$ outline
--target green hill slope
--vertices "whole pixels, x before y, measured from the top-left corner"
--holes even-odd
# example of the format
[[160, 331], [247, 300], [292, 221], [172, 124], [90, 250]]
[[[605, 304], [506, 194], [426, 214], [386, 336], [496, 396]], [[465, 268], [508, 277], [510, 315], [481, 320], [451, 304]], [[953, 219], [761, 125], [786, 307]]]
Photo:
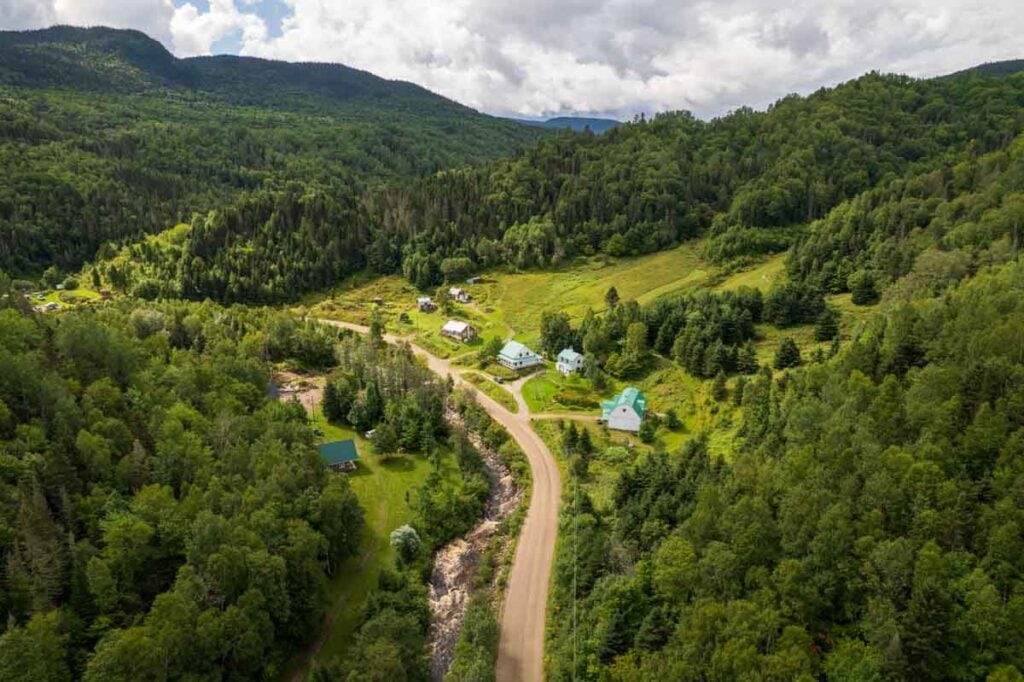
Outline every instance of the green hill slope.
[[93, 92], [139, 93], [166, 90], [186, 91], [233, 104], [267, 106], [290, 110], [326, 109], [361, 104], [394, 109], [415, 107], [416, 114], [474, 115], [474, 111], [414, 84], [383, 79], [367, 72], [337, 64], [315, 63], [293, 63], [229, 55], [177, 59], [158, 42], [140, 32], [101, 27], [87, 28], [60, 26], [36, 31], [0, 31], [0, 83], [35, 88], [64, 88]]
[[0, 187], [0, 268], [30, 273], [52, 264], [70, 268], [92, 257], [103, 242], [153, 232], [231, 202], [254, 189], [281, 189], [289, 182], [333, 186], [332, 192], [355, 196], [379, 182], [407, 179], [449, 167], [478, 163], [512, 152], [541, 133], [531, 128], [481, 114], [411, 84], [389, 81], [339, 65], [283, 63], [232, 57], [176, 59], [158, 43], [135, 31], [59, 27], [41, 31], [0, 33], [0, 172], [6, 180]]
[[404, 185], [392, 185], [357, 197], [311, 187], [247, 196], [225, 210], [197, 218], [183, 253], [174, 289], [187, 297], [266, 302], [291, 300], [304, 291], [321, 288], [365, 267], [380, 274], [401, 273], [421, 289], [438, 285], [447, 272], [468, 272], [507, 263], [519, 268], [550, 267], [583, 254], [635, 255], [665, 249], [697, 236], [707, 236], [706, 257], [719, 264], [741, 263], [761, 254], [785, 250], [810, 225], [850, 199], [905, 179], [947, 170], [981, 155], [1004, 152], [1024, 128], [1023, 77], [914, 80], [903, 76], [869, 75], [806, 97], [787, 96], [762, 113], [744, 109], [705, 123], [685, 113], [662, 114], [651, 120], [621, 125], [599, 136], [565, 133], [549, 136], [516, 155], [480, 167], [444, 171]]

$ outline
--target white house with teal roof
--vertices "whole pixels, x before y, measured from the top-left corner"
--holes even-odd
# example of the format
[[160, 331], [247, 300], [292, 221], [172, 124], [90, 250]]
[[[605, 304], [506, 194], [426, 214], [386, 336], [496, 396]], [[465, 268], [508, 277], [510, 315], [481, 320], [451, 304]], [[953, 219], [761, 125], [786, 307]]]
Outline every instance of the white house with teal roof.
[[536, 366], [543, 363], [543, 359], [533, 351], [524, 345], [513, 340], [509, 340], [501, 350], [497, 359], [500, 364], [512, 370], [519, 370]]
[[601, 405], [602, 409], [602, 420], [612, 429], [634, 432], [638, 432], [645, 415], [647, 404], [646, 399], [640, 390], [634, 387], [628, 387], [609, 401], [603, 401]]
[[572, 373], [582, 370], [584, 358], [583, 355], [577, 352], [573, 348], [569, 347], [562, 350], [557, 357], [556, 368], [559, 372], [566, 376]]

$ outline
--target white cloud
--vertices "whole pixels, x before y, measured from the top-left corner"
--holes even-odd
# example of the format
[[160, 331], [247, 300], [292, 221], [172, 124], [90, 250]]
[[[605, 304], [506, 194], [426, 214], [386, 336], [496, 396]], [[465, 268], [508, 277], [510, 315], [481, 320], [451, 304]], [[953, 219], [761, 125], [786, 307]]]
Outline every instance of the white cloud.
[[[51, 3], [56, 15], [56, 19], [59, 23], [84, 26], [102, 25], [117, 28], [130, 28], [137, 29], [166, 44], [170, 43], [171, 35], [169, 27], [175, 8], [170, 0], [55, 0]], [[33, 0], [20, 0], [29, 5]]]
[[0, 28], [7, 30], [20, 30], [34, 28], [51, 24], [56, 20], [56, 14], [51, 2], [35, 2], [20, 0], [0, 0]]
[[209, 0], [209, 8], [204, 13], [191, 3], [187, 3], [176, 9], [170, 22], [174, 51], [180, 56], [190, 56], [208, 54], [216, 41], [235, 30], [241, 30], [243, 43], [257, 43], [266, 39], [267, 32], [265, 22], [254, 14], [239, 11], [233, 0]]
[[493, 113], [544, 116], [568, 112], [603, 113], [626, 117], [640, 111], [686, 108], [710, 116], [744, 104], [762, 106], [791, 91], [804, 92], [876, 69], [931, 76], [989, 60], [1022, 57], [1019, 38], [1024, 31], [1024, 15], [1017, 0], [838, 0], [811, 4], [780, 0], [344, 0], [282, 0], [289, 11], [276, 38], [257, 14], [270, 0], [210, 0], [208, 8], [193, 0], [174, 8], [168, 0], [0, 0], [0, 28], [22, 28], [59, 21], [71, 23], [103, 23], [145, 29], [182, 56], [207, 53], [220, 38], [240, 32], [242, 54], [301, 61], [335, 61], [393, 78], [413, 81], [467, 104]]

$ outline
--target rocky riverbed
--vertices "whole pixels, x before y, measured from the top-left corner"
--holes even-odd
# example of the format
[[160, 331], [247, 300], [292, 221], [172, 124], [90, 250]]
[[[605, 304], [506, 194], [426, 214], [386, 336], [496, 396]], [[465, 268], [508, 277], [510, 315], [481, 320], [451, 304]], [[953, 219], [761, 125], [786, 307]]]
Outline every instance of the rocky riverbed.
[[[496, 453], [491, 450], [477, 437], [471, 434], [470, 439], [482, 455], [491, 483], [489, 496], [483, 520], [466, 535], [444, 546], [436, 553], [429, 588], [431, 619], [428, 640], [431, 657], [431, 675], [434, 680], [441, 680], [450, 668], [471, 592], [473, 577], [479, 558], [487, 548], [501, 521], [508, 517], [522, 501], [523, 493], [515, 484], [511, 473]], [[448, 415], [453, 422], [457, 422], [457, 415]]]

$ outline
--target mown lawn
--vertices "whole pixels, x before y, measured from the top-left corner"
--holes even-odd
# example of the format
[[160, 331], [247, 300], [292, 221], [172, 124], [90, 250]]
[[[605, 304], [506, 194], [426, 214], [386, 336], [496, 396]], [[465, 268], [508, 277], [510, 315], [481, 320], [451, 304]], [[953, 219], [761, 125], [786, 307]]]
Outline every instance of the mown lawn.
[[98, 301], [102, 298], [99, 293], [91, 289], [79, 287], [79, 288], [67, 290], [46, 290], [36, 293], [34, 291], [28, 300], [31, 305], [44, 305], [50, 303], [56, 303], [62, 308], [72, 307], [79, 304]]
[[[433, 466], [425, 457], [410, 456], [381, 460], [372, 453], [372, 446], [360, 435], [349, 429], [327, 423], [318, 409], [311, 417], [312, 423], [324, 431], [324, 440], [355, 438], [360, 457], [357, 471], [346, 475], [364, 510], [366, 524], [359, 554], [343, 563], [329, 586], [330, 611], [334, 617], [333, 627], [317, 658], [324, 660], [342, 653], [351, 645], [353, 636], [359, 624], [364, 603], [369, 593], [376, 585], [380, 569], [393, 563], [394, 555], [389, 538], [392, 530], [413, 520], [408, 498], [418, 485], [422, 485]], [[455, 481], [459, 476], [456, 464], [449, 453], [442, 455], [442, 475]]]
[[600, 407], [600, 401], [611, 396], [615, 392], [611, 386], [603, 394], [594, 390], [590, 382], [576, 373], [566, 377], [553, 368], [548, 368], [525, 382], [523, 389], [523, 397], [532, 413], [555, 412], [577, 412], [592, 413], [596, 418]]

